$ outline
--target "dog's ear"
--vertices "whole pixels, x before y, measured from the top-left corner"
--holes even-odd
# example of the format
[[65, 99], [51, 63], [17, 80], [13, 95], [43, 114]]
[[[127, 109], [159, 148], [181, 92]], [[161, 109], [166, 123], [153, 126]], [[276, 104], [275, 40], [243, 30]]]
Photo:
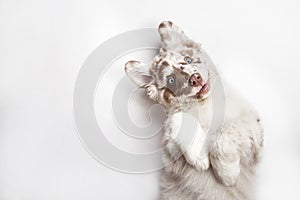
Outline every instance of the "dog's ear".
[[161, 37], [162, 45], [163, 48], [168, 49], [174, 51], [179, 51], [186, 48], [197, 48], [201, 45], [192, 40], [176, 25], [170, 21], [164, 21], [159, 25], [158, 30]]
[[153, 78], [150, 73], [150, 64], [147, 65], [142, 63], [138, 61], [128, 61], [125, 65], [125, 71], [132, 81], [140, 87], [143, 87], [149, 83], [150, 83]]

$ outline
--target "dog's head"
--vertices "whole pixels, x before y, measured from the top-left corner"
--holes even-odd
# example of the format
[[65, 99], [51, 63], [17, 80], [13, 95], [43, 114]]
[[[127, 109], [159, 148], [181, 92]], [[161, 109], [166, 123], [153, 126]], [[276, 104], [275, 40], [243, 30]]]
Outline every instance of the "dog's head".
[[150, 64], [144, 64], [138, 61], [130, 61], [126, 63], [125, 70], [127, 74], [137, 85], [146, 89], [149, 97], [154, 100], [167, 107], [179, 107], [200, 100], [204, 100], [209, 96], [212, 84], [211, 80], [213, 75], [216, 74], [212, 62], [203, 50], [202, 50], [200, 45], [187, 37], [181, 29], [171, 22], [167, 21], [160, 24], [158, 30], [161, 36], [162, 46], [158, 54]]

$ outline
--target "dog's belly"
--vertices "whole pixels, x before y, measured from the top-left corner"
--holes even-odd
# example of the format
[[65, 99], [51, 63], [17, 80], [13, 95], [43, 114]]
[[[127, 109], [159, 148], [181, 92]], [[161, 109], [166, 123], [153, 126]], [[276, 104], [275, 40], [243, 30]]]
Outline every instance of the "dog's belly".
[[[163, 161], [166, 166], [162, 174], [161, 183], [161, 199], [169, 199], [174, 200], [178, 199], [197, 200], [248, 200], [255, 199], [253, 189], [253, 184], [255, 176], [254, 172], [256, 166], [260, 159], [260, 153], [263, 146], [263, 131], [260, 122], [260, 118], [252, 107], [243, 99], [230, 90], [227, 90], [224, 118], [224, 122], [222, 125], [222, 131], [215, 142], [210, 152], [210, 156], [214, 152], [218, 157], [227, 155], [219, 152], [228, 141], [234, 141], [233, 144], [237, 146], [238, 152], [234, 152], [240, 156], [240, 172], [237, 180], [234, 186], [227, 187], [217, 179], [211, 165], [208, 170], [197, 170], [186, 162], [184, 156], [181, 156], [177, 159], [173, 159], [181, 153], [177, 146], [170, 140], [165, 141], [167, 147], [164, 152], [163, 157]], [[200, 108], [199, 120], [205, 132], [211, 119], [211, 110], [212, 105], [208, 104], [204, 107]]]
[[215, 176], [213, 171], [211, 167], [207, 170], [203, 170], [199, 171], [192, 167], [186, 162], [184, 157], [182, 156], [174, 162], [167, 152], [166, 151], [163, 157], [164, 162], [169, 163], [169, 165], [165, 167], [162, 173], [161, 180], [161, 193], [160, 200], [170, 199], [174, 200], [178, 199], [191, 200], [245, 200], [253, 199], [250, 196], [252, 192], [252, 181], [254, 177], [251, 168], [241, 166], [241, 173], [237, 182], [235, 186], [227, 187], [219, 182]]

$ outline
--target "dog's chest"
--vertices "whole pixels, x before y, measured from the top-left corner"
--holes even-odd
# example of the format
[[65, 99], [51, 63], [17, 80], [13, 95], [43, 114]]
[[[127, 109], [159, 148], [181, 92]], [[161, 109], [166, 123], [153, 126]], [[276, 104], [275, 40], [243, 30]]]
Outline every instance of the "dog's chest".
[[188, 108], [183, 111], [178, 112], [168, 115], [167, 119], [165, 123], [165, 136], [171, 136], [171, 138], [175, 138], [180, 136], [181, 140], [189, 140], [190, 136], [192, 138], [195, 136], [192, 134], [203, 134], [207, 135], [208, 134], [211, 123], [213, 112], [211, 100], [209, 98], [205, 103], [201, 102], [197, 102], [192, 105]]
[[200, 103], [195, 103], [187, 112], [195, 117], [201, 126], [203, 130], [207, 133], [211, 124], [211, 123], [213, 116], [213, 111], [212, 102], [210, 98], [206, 100], [205, 103], [199, 102]]

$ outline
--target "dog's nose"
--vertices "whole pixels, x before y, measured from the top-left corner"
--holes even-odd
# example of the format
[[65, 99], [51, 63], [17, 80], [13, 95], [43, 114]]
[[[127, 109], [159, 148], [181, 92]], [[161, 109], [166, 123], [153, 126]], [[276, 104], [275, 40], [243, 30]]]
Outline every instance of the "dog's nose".
[[189, 80], [190, 85], [193, 87], [195, 87], [202, 86], [202, 82], [203, 80], [200, 74], [199, 73], [195, 73], [193, 74], [192, 74]]

